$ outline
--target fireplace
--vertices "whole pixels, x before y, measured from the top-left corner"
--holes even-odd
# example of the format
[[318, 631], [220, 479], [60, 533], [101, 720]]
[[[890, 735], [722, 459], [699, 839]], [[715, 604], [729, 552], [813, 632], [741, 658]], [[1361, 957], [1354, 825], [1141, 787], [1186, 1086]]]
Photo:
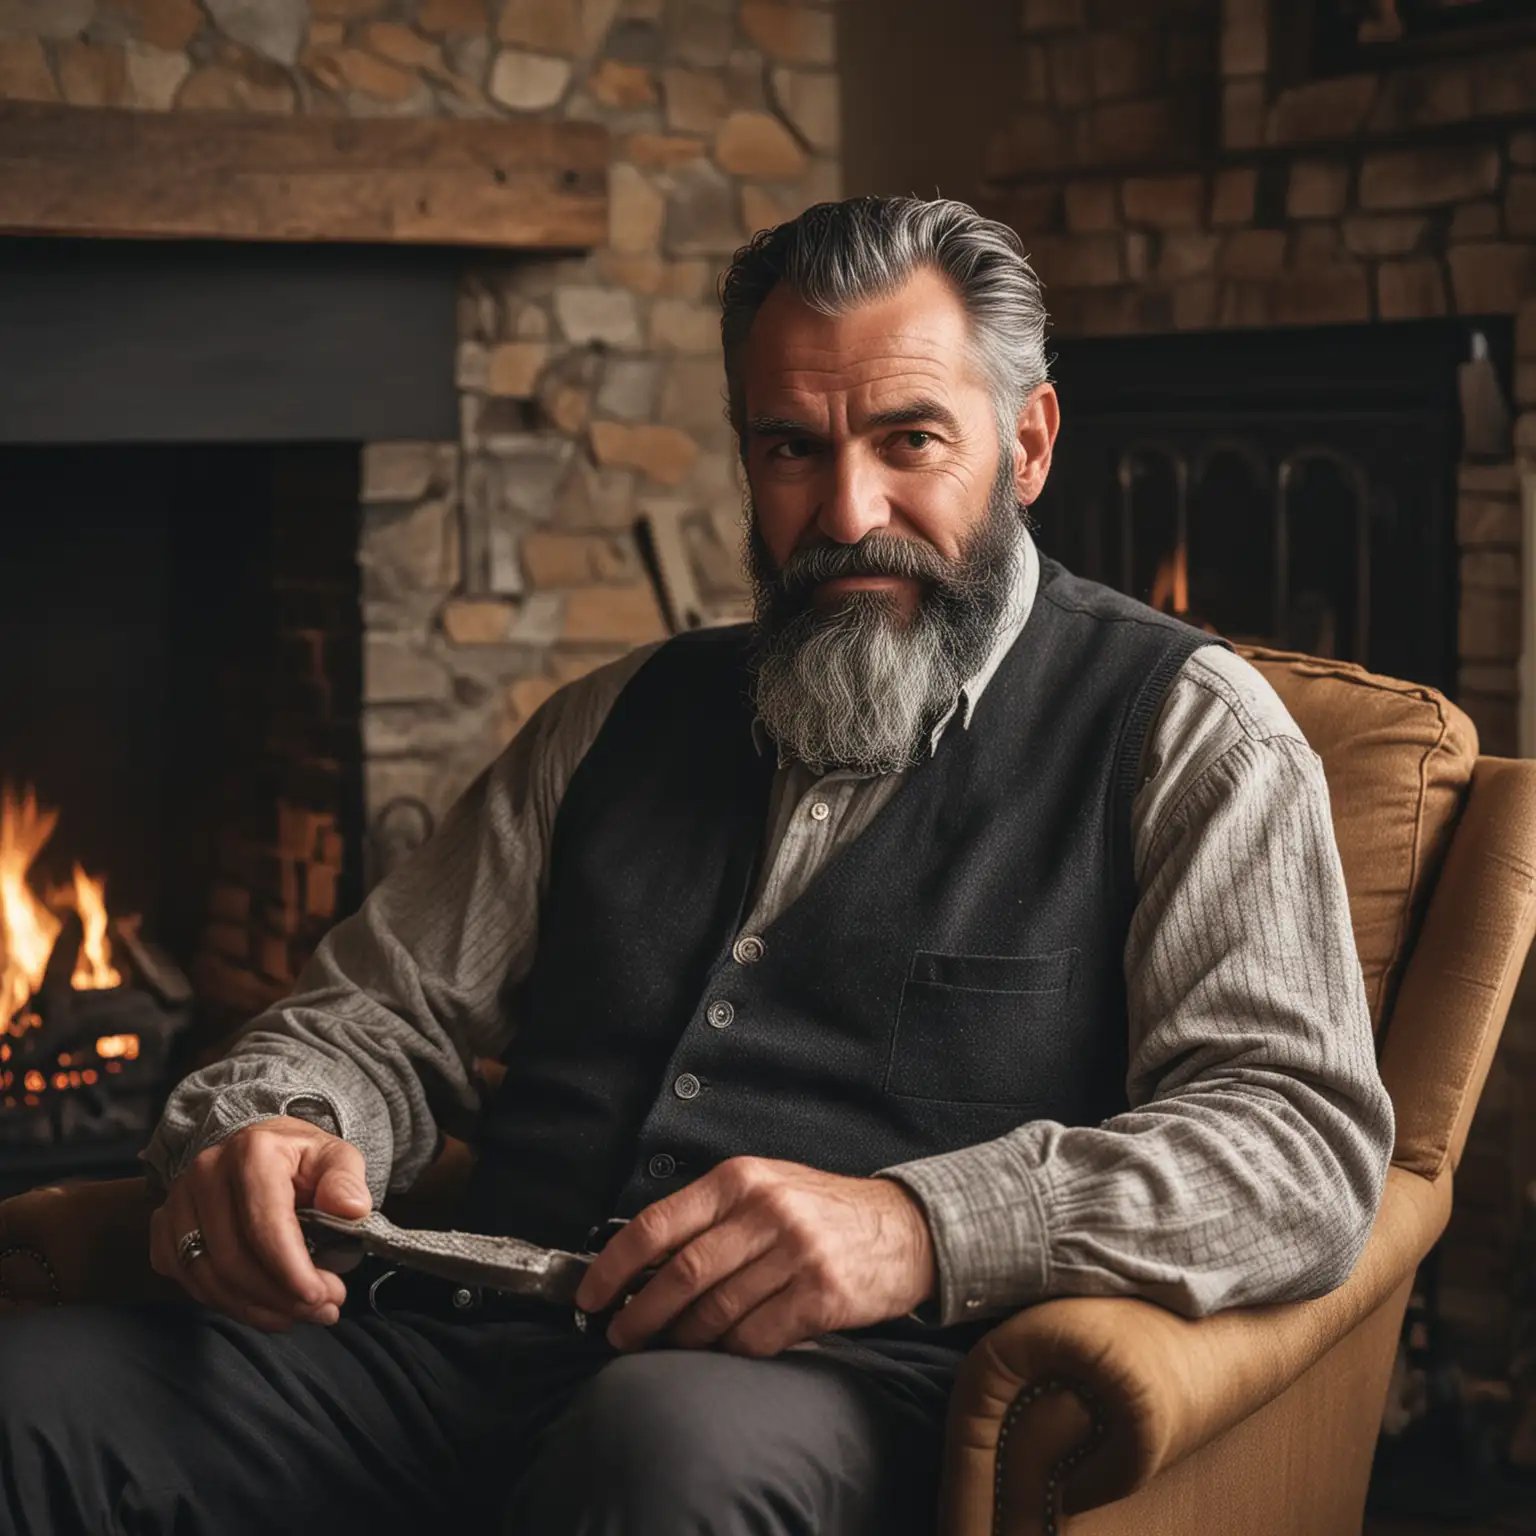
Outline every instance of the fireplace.
[[0, 383], [0, 534], [8, 592], [0, 616], [0, 1078], [0, 1193], [61, 1174], [131, 1172], [170, 1082], [285, 991], [323, 932], [361, 899], [366, 871], [363, 728], [365, 627], [364, 472], [368, 443], [453, 439], [457, 261], [439, 253], [20, 240], [0, 243], [0, 352], [19, 361]]
[[[0, 614], [0, 718], [25, 724], [0, 742], [0, 784], [6, 785], [0, 863], [12, 900], [0, 923], [0, 1049], [13, 1053], [0, 1074], [0, 1168], [35, 1164], [49, 1145], [110, 1158], [143, 1144], [158, 1108], [155, 1091], [186, 1052], [215, 1040], [284, 990], [325, 926], [356, 903], [362, 888], [358, 444], [92, 444], [0, 445], [1, 531], [15, 588]], [[73, 957], [98, 924], [97, 983], [69, 986]], [[135, 1037], [108, 1065], [72, 1061], [100, 1037]], [[90, 911], [79, 895], [103, 887], [100, 913]], [[117, 1091], [132, 1078], [132, 1104]]]
[[1127, 338], [1077, 338], [1061, 341], [1055, 367], [1064, 423], [1053, 474], [1036, 509], [1042, 546], [1072, 568], [1237, 640], [1324, 655], [1457, 691], [1459, 378], [1475, 346], [1489, 349], [1492, 376], [1508, 378], [1510, 325], [1496, 322], [1432, 322]]

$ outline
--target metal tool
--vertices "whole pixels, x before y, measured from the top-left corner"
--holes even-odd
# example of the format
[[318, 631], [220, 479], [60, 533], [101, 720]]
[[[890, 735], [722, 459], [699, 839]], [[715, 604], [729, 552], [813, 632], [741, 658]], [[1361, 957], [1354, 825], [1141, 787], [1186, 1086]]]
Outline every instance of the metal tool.
[[[579, 1327], [585, 1328], [587, 1315], [575, 1306], [576, 1290], [596, 1254], [547, 1248], [509, 1237], [399, 1227], [376, 1211], [360, 1219], [347, 1219], [309, 1208], [296, 1212], [312, 1256], [318, 1266], [345, 1273], [366, 1255], [457, 1283], [527, 1297], [575, 1309]], [[638, 1273], [615, 1304], [620, 1305], [644, 1285], [655, 1271], [650, 1269]]]

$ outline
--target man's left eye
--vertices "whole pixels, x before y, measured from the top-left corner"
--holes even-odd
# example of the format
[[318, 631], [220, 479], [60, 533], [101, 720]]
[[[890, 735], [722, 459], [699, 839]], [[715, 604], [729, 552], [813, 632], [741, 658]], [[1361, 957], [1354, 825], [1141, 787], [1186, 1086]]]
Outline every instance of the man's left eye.
[[901, 434], [900, 446], [916, 450], [926, 448], [934, 439], [933, 434], [919, 430], [911, 430]]

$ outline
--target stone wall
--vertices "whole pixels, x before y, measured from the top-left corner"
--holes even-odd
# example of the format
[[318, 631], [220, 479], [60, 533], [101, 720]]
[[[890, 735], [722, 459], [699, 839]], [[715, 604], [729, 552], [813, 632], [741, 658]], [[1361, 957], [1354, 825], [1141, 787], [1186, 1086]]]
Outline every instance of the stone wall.
[[[1536, 403], [1536, 244], [1536, 43], [1280, 87], [1271, 64], [1271, 17], [1266, 0], [1225, 0], [1219, 15], [1206, 0], [1162, 0], [1134, 12], [1110, 0], [1024, 0], [1022, 23], [1028, 37], [1027, 104], [991, 148], [981, 204], [1020, 231], [1048, 289], [1054, 327], [1059, 334], [1116, 334], [1520, 314], [1516, 405]], [[1515, 751], [1518, 560], [1506, 528], [1487, 537], [1478, 467], [1464, 493], [1460, 696], [1492, 752]], [[1536, 412], [1518, 419], [1512, 451], [1536, 457]]]
[[[1227, 0], [1220, 36], [1219, 72], [1198, 73], [1197, 28], [1178, 49], [1175, 75], [1175, 33], [1154, 32], [1165, 53], [1160, 74], [1150, 47], [1140, 74], [1108, 65], [1137, 34], [1083, 29], [1081, 3], [1025, 0], [1025, 27], [1038, 34], [1026, 88], [1033, 102], [992, 146], [983, 196], [990, 210], [1021, 230], [1047, 283], [1057, 329], [1074, 334], [1320, 323], [1513, 312], [1532, 289], [1536, 201], [1536, 48], [1317, 81], [1273, 92], [1266, 74], [1268, 22], [1264, 0]], [[1117, 48], [1085, 76], [1061, 60], [1093, 59], [1107, 37]], [[1138, 79], [1150, 93], [1123, 103], [1098, 97]], [[1161, 0], [1148, 12], [1199, 13], [1194, 0]]]
[[682, 520], [705, 572], [718, 574], [735, 541], [741, 501], [722, 404], [715, 281], [722, 264], [751, 231], [838, 192], [838, 99], [831, 0], [206, 0], [0, 0], [0, 98], [171, 110], [359, 115], [550, 116], [601, 120], [612, 132], [610, 239], [601, 250], [556, 261], [508, 255], [467, 257], [460, 316], [461, 437], [459, 443], [370, 445], [363, 456], [366, 798], [371, 818], [405, 796], [438, 814], [559, 683], [664, 632], [662, 616], [637, 554], [633, 522], [646, 513]]
[[[1070, 169], [1190, 159], [1210, 147], [1215, 124], [1211, 82], [1215, 74], [1220, 18], [1216, 0], [1022, 0], [1021, 26], [1024, 37], [1017, 84], [1018, 109], [988, 149], [982, 171], [990, 182], [1014, 188], [1019, 201], [1010, 210], [1032, 229], [1049, 227], [1040, 214], [1027, 211], [1035, 176]], [[1102, 220], [1089, 217], [1088, 226], [1096, 233]]]

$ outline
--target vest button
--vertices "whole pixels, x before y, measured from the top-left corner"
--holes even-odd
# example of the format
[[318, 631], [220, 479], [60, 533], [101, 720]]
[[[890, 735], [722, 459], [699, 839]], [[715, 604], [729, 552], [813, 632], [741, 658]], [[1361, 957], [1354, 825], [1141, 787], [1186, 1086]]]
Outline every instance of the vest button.
[[809, 813], [814, 821], [821, 822], [827, 820], [830, 814], [830, 807], [826, 801], [815, 801], [810, 807]]
[[709, 1005], [706, 1015], [708, 1023], [716, 1029], [725, 1029], [733, 1022], [735, 1015], [734, 1006], [728, 1001], [720, 998]]
[[698, 1096], [701, 1090], [700, 1080], [693, 1073], [683, 1073], [675, 1081], [673, 1086], [676, 1096], [684, 1100], [690, 1100]]
[[473, 1306], [475, 1298], [472, 1291], [465, 1287], [459, 1287], [452, 1292], [451, 1301], [454, 1308], [458, 1310], [464, 1310]]
[[648, 1171], [653, 1178], [664, 1179], [671, 1177], [676, 1171], [676, 1160], [672, 1155], [665, 1153], [658, 1153], [651, 1157], [648, 1164]]
[[738, 964], [745, 965], [755, 964], [763, 958], [765, 953], [765, 944], [760, 936], [753, 934], [746, 934], [739, 937], [733, 947], [732, 956]]

